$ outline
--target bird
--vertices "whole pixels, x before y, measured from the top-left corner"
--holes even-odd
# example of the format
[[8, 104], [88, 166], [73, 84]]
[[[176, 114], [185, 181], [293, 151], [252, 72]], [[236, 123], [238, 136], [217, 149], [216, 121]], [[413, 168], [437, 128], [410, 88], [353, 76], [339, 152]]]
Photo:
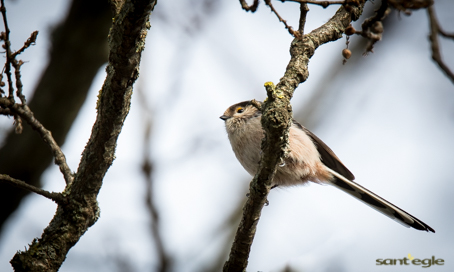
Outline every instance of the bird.
[[[293, 119], [289, 131], [289, 154], [283, 158], [283, 162], [278, 167], [270, 188], [307, 184], [309, 182], [332, 185], [359, 200], [406, 227], [410, 227], [418, 230], [436, 233], [434, 229], [422, 221], [357, 183], [353, 181], [355, 177], [328, 146], [314, 134]], [[229, 107], [220, 118], [224, 121], [229, 141], [236, 157], [245, 170], [254, 177], [258, 169], [261, 155], [261, 144], [264, 133], [261, 123], [262, 112], [251, 101], [239, 102]], [[262, 103], [254, 100], [260, 105]]]

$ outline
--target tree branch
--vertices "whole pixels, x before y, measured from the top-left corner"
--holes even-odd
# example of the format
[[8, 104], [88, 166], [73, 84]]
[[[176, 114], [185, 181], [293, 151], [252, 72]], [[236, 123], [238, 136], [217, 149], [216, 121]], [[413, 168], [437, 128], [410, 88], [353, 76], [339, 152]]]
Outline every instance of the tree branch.
[[368, 39], [369, 41], [364, 54], [368, 54], [369, 52], [373, 52], [373, 48], [376, 42], [378, 42], [382, 37], [383, 29], [382, 20], [386, 17], [388, 9], [388, 1], [382, 1], [380, 7], [376, 10], [374, 15], [366, 19], [362, 24], [362, 31], [356, 31], [355, 33], [360, 35]]
[[4, 4], [4, 0], [1, 0], [1, 5], [0, 10], [2, 14], [3, 21], [5, 28], [5, 32], [1, 34], [1, 39], [4, 40], [4, 48], [6, 52], [6, 60], [4, 70], [6, 75], [7, 75], [9, 95], [8, 94], [8, 99], [14, 102], [14, 92], [12, 79], [11, 70], [11, 63], [12, 57], [11, 50], [11, 46], [9, 38], [10, 30], [8, 26], [8, 24], [6, 14], [6, 9]]
[[97, 204], [97, 197], [103, 181], [104, 176], [114, 159], [117, 140], [125, 119], [129, 111], [132, 87], [138, 76], [138, 71], [142, 52], [144, 48], [147, 30], [150, 26], [149, 21], [149, 15], [156, 4], [156, 0], [145, 1], [141, 0], [126, 0], [122, 6], [120, 12], [115, 16], [109, 36], [110, 52], [106, 79], [99, 95], [97, 118], [87, 145], [83, 152], [78, 171], [73, 182], [67, 185], [64, 193], [68, 200], [68, 205], [58, 205], [57, 212], [49, 225], [44, 231], [40, 239], [34, 239], [28, 250], [17, 252], [11, 262], [15, 271], [57, 271], [65, 259], [68, 252], [77, 242], [87, 229], [95, 223], [99, 217], [99, 208]]
[[[112, 15], [108, 1], [72, 0], [69, 6], [67, 16], [59, 23], [52, 27], [53, 31], [50, 36], [49, 53], [49, 60], [33, 92], [33, 98], [27, 97], [27, 105], [33, 112], [34, 117], [48, 130], [52, 132], [52, 136], [59, 146], [63, 146], [66, 137], [85, 100], [93, 80], [102, 65], [107, 62], [108, 46], [106, 38], [112, 23]], [[0, 172], [24, 181], [37, 187], [41, 187], [41, 178], [42, 174], [54, 160], [46, 145], [42, 144], [42, 140], [29, 126], [25, 125], [20, 136], [16, 135], [14, 130], [7, 134], [0, 149]], [[0, 229], [8, 218], [17, 208], [22, 200], [29, 192], [1, 183], [0, 185]], [[6, 75], [3, 79], [6, 83]], [[15, 122], [19, 121], [15, 117]]]
[[64, 204], [66, 201], [65, 197], [60, 193], [50, 192], [31, 185], [30, 185], [23, 181], [16, 179], [13, 178], [7, 175], [1, 174], [0, 175], [0, 181], [1, 181], [16, 187], [30, 191], [43, 196], [54, 201], [55, 202], [59, 204]]
[[309, 74], [307, 68], [309, 60], [313, 55], [316, 49], [321, 45], [341, 38], [345, 29], [353, 20], [357, 20], [361, 14], [365, 2], [361, 2], [358, 8], [351, 8], [349, 13], [342, 6], [331, 19], [322, 26], [303, 36], [301, 40], [295, 38], [290, 47], [291, 58], [284, 75], [276, 87], [269, 83], [265, 83], [268, 96], [267, 100], [262, 106], [262, 125], [266, 134], [262, 143], [262, 156], [258, 171], [250, 185], [249, 197], [243, 209], [243, 217], [238, 228], [228, 261], [225, 263], [223, 271], [244, 271], [247, 266], [249, 254], [262, 208], [266, 201], [277, 166], [286, 152], [288, 140], [288, 130], [292, 117], [290, 101], [297, 86], [306, 80]]
[[307, 0], [281, 0], [281, 2], [295, 2], [303, 4], [312, 4], [321, 6], [324, 8], [328, 7], [330, 5], [340, 4], [342, 5], [348, 3], [346, 2], [350, 2], [348, 0], [332, 1], [325, 1]]
[[246, 0], [240, 0], [241, 5], [243, 9], [247, 11], [251, 11], [252, 13], [256, 11], [259, 3], [259, 0], [254, 0], [253, 4], [249, 6], [246, 2]]
[[304, 34], [304, 29], [306, 22], [307, 12], [308, 14], [309, 9], [306, 3], [301, 3], [300, 6], [300, 12], [299, 25], [299, 29], [298, 29], [300, 36], [303, 36]]
[[30, 45], [34, 45], [35, 44], [38, 33], [38, 31], [34, 31], [27, 40], [24, 44], [22, 48], [21, 48], [12, 54], [13, 57], [15, 57], [25, 51]]
[[287, 24], [286, 20], [283, 19], [278, 13], [275, 9], [273, 5], [271, 4], [271, 0], [265, 0], [265, 4], [270, 7], [271, 11], [278, 17], [279, 21], [283, 23], [284, 24], [286, 29], [288, 29], [289, 33], [294, 37], [296, 38], [300, 38], [301, 37], [299, 33], [300, 32], [294, 31], [292, 27]]
[[[1, 38], [4, 42], [4, 47], [6, 50], [6, 55], [5, 72], [8, 78], [9, 94], [8, 98], [0, 97], [0, 106], [3, 108], [9, 108], [15, 119], [16, 131], [19, 135], [22, 131], [22, 119], [26, 120], [29, 125], [40, 134], [42, 138], [49, 146], [55, 159], [55, 162], [59, 167], [67, 184], [72, 182], [73, 177], [72, 177], [70, 169], [66, 162], [66, 158], [58, 145], [53, 138], [50, 132], [36, 119], [26, 103], [26, 99], [22, 92], [22, 85], [20, 69], [24, 61], [14, 59], [22, 52], [31, 45], [35, 43], [38, 32], [34, 31], [24, 44], [24, 46], [14, 53], [11, 53], [11, 44], [9, 38], [9, 30], [6, 15], [6, 9], [4, 5], [4, 0], [1, 0], [1, 11], [6, 32], [2, 33]], [[15, 68], [16, 91], [16, 95], [20, 99], [22, 104], [15, 103], [14, 94], [14, 90], [11, 73], [11, 65]]]
[[433, 5], [427, 8], [430, 23], [430, 27], [431, 31], [429, 37], [431, 42], [432, 58], [438, 65], [450, 80], [454, 83], [454, 73], [450, 69], [444, 62], [441, 55], [438, 37], [439, 34], [444, 35], [442, 36], [453, 38], [454, 36], [443, 31], [442, 31], [436, 18], [435, 11]]
[[[152, 129], [152, 112], [147, 103], [144, 91], [138, 86], [136, 93], [138, 94], [140, 103], [143, 110], [143, 114], [145, 131], [144, 135], [143, 153], [142, 171], [145, 177], [146, 187], [145, 191], [146, 191], [145, 199], [146, 207], [150, 216], [150, 231], [153, 238], [157, 253], [159, 262], [156, 271], [162, 272], [171, 271], [171, 257], [166, 251], [164, 246], [163, 237], [160, 227], [160, 215], [154, 197], [154, 184], [153, 176], [154, 164], [151, 158], [150, 152], [151, 148], [150, 144]], [[141, 78], [141, 83], [143, 83], [143, 78]]]
[[16, 104], [12, 106], [13, 111], [17, 113], [23, 119], [35, 130], [39, 133], [43, 140], [47, 143], [50, 148], [55, 159], [55, 164], [59, 165], [60, 172], [62, 173], [67, 184], [70, 184], [73, 180], [72, 172], [67, 163], [66, 158], [63, 152], [54, 139], [50, 131], [45, 128], [35, 117], [27, 105], [21, 105]]
[[35, 117], [27, 105], [19, 104], [15, 103], [11, 103], [11, 100], [4, 98], [0, 98], [0, 106], [10, 109], [10, 114], [17, 115], [26, 121], [32, 128], [38, 132], [43, 140], [47, 143], [50, 148], [55, 159], [55, 163], [58, 165], [61, 172], [62, 173], [67, 184], [70, 184], [73, 180], [72, 172], [67, 164], [65, 156], [56, 142], [52, 136], [51, 132], [44, 127]]
[[454, 33], [450, 33], [446, 32], [439, 26], [438, 25], [438, 30], [440, 34], [446, 38], [454, 39]]
[[[146, 180], [146, 207], [150, 215], [150, 231], [154, 241], [157, 252], [159, 263], [156, 271], [163, 272], [170, 271], [171, 263], [171, 259], [165, 250], [163, 241], [162, 237], [162, 233], [160, 230], [160, 216], [157, 208], [155, 204], [155, 200], [153, 196], [154, 191], [153, 188], [153, 177], [152, 179], [153, 164], [150, 160], [149, 156], [145, 156], [142, 166], [142, 170], [145, 176]], [[144, 148], [145, 149], [148, 145], [147, 143]], [[145, 152], [145, 155], [148, 155], [148, 152]]]

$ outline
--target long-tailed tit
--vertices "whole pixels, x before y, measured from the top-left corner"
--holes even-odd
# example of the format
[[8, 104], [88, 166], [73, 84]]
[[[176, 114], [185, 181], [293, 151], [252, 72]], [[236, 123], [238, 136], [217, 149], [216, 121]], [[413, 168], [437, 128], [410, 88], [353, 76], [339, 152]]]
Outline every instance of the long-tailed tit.
[[[432, 228], [420, 220], [370, 191], [354, 182], [354, 176], [342, 163], [329, 147], [311, 132], [294, 120], [289, 131], [289, 154], [284, 159], [284, 163], [278, 168], [271, 186], [285, 186], [302, 184], [311, 181], [317, 183], [329, 184], [347, 193], [387, 216], [406, 226], [421, 230], [436, 232]], [[249, 101], [244, 101], [229, 107], [220, 118], [225, 121], [225, 125], [232, 148], [238, 160], [248, 173], [254, 176], [257, 172], [261, 155], [261, 143], [264, 133], [262, 129], [261, 120], [262, 113]]]

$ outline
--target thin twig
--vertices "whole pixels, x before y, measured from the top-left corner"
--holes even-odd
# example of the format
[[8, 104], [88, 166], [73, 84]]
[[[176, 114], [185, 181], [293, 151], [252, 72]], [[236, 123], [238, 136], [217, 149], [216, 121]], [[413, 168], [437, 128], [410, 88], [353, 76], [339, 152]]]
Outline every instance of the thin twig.
[[25, 51], [25, 49], [26, 49], [32, 45], [35, 45], [36, 40], [38, 33], [38, 31], [34, 31], [27, 40], [24, 44], [23, 47], [18, 50], [12, 54], [13, 59], [14, 58], [18, 55]]
[[342, 5], [347, 3], [348, 1], [343, 0], [339, 1], [324, 1], [306, 0], [281, 0], [281, 2], [297, 2], [303, 4], [312, 4], [321, 6], [324, 8], [329, 7], [327, 6], [332, 5], [341, 4]]
[[[137, 88], [137, 93], [143, 109], [144, 113], [145, 128], [143, 149], [143, 155], [142, 172], [144, 173], [146, 181], [146, 206], [151, 217], [150, 224], [150, 228], [152, 236], [153, 237], [159, 259], [159, 263], [157, 271], [164, 272], [171, 270], [171, 259], [164, 247], [163, 236], [160, 227], [160, 216], [155, 201], [154, 196], [153, 163], [151, 160], [150, 151], [151, 149], [150, 144], [152, 128], [152, 117], [151, 110], [146, 101], [145, 93], [141, 87], [143, 85], [141, 84]], [[141, 83], [145, 80], [142, 78]]]
[[22, 67], [23, 61], [20, 60], [18, 61], [14, 59], [12, 60], [12, 64], [15, 70], [16, 91], [16, 93], [17, 97], [18, 96], [21, 101], [21, 102], [24, 106], [26, 103], [26, 99], [24, 95], [23, 94], [22, 89], [23, 85], [21, 81], [21, 76], [20, 69], [21, 65]]
[[279, 21], [283, 23], [284, 24], [286, 29], [288, 29], [289, 33], [296, 38], [301, 39], [301, 36], [299, 32], [298, 31], [294, 31], [292, 27], [287, 24], [286, 20], [283, 19], [278, 13], [275, 9], [273, 5], [271, 4], [271, 0], [265, 0], [265, 4], [270, 7], [271, 11], [278, 17]]
[[30, 246], [23, 251], [18, 251], [10, 262], [15, 271], [58, 271], [71, 248], [79, 241], [81, 236], [99, 219], [99, 209], [97, 198], [107, 171], [114, 161], [117, 141], [126, 117], [129, 112], [133, 85], [139, 75], [139, 66], [147, 35], [147, 31], [150, 27], [150, 15], [156, 4], [156, 0], [148, 0], [146, 1], [124, 1], [120, 11], [115, 15], [109, 36], [109, 63], [106, 68], [107, 76], [99, 96], [97, 108], [97, 117], [89, 140], [82, 154], [77, 174], [73, 182], [66, 186], [65, 193], [69, 199], [67, 208], [59, 206], [55, 215], [39, 239], [34, 239]]
[[306, 21], [307, 14], [309, 10], [309, 9], [306, 3], [301, 3], [300, 6], [300, 15], [299, 24], [299, 28], [298, 30], [301, 36], [305, 35], [304, 34], [304, 29]]
[[23, 105], [23, 108], [16, 104], [15, 104], [13, 108], [32, 128], [38, 132], [46, 143], [47, 143], [51, 150], [55, 159], [55, 163], [59, 166], [60, 171], [63, 175], [67, 185], [73, 182], [73, 176], [71, 170], [67, 164], [65, 156], [61, 149], [56, 142], [53, 137], [50, 131], [45, 128], [34, 116], [30, 110], [27, 105]]
[[362, 24], [362, 30], [364, 33], [368, 32], [373, 24], [378, 21], [382, 21], [384, 18], [386, 14], [386, 12], [388, 8], [388, 2], [383, 0], [380, 6], [375, 12], [375, 13], [372, 17], [365, 19], [363, 23]]
[[240, 0], [241, 5], [243, 9], [247, 11], [251, 11], [252, 13], [256, 11], [259, 3], [259, 0], [254, 0], [253, 4], [249, 6], [246, 2], [246, 0]]
[[444, 72], [449, 79], [454, 83], [454, 74], [450, 69], [444, 62], [441, 56], [439, 43], [438, 39], [438, 35], [441, 33], [439, 24], [436, 18], [435, 12], [433, 6], [431, 6], [427, 9], [430, 22], [430, 27], [431, 31], [429, 37], [431, 44], [432, 54], [432, 58]]
[[[45, 128], [34, 116], [33, 113], [26, 104], [26, 99], [22, 92], [23, 85], [21, 79], [20, 68], [24, 62], [20, 60], [18, 61], [14, 58], [21, 53], [32, 44], [36, 41], [37, 31], [33, 32], [24, 44], [22, 48], [14, 54], [11, 54], [8, 25], [6, 18], [6, 9], [4, 6], [4, 0], [0, 0], [2, 5], [0, 9], [3, 17], [6, 33], [1, 35], [1, 37], [4, 41], [6, 51], [6, 55], [5, 73], [7, 74], [10, 93], [8, 99], [0, 98], [0, 106], [3, 108], [9, 108], [11, 111], [2, 110], [2, 114], [13, 114], [15, 121], [16, 133], [20, 134], [22, 131], [22, 123], [21, 119], [24, 119], [32, 128], [38, 132], [51, 149], [56, 163], [59, 167], [67, 184], [69, 184], [74, 180], [70, 169], [66, 162], [66, 158], [58, 145], [52, 136], [50, 131]], [[17, 87], [16, 94], [20, 99], [22, 104], [15, 104], [14, 91], [11, 75], [11, 65], [15, 68], [16, 89]]]
[[38, 31], [34, 31], [24, 44], [23, 47], [11, 55], [11, 62], [15, 70], [16, 90], [16, 94], [19, 98], [20, 99], [22, 104], [25, 105], [26, 103], [26, 99], [22, 91], [23, 83], [22, 85], [21, 78], [20, 67], [25, 63], [21, 60], [19, 60], [19, 61], [15, 59], [18, 55], [25, 51], [30, 46], [35, 44], [38, 33]]
[[160, 225], [160, 218], [159, 213], [157, 209], [153, 195], [154, 192], [153, 187], [153, 178], [152, 180], [153, 165], [148, 156], [146, 156], [142, 165], [142, 171], [144, 172], [146, 179], [146, 205], [150, 215], [151, 215], [150, 229], [155, 243], [157, 252], [159, 257], [159, 267], [157, 271], [164, 272], [169, 270], [170, 263], [170, 258], [165, 250], [161, 232], [159, 227]]
[[[375, 12], [374, 16], [371, 17], [364, 20], [362, 24], [362, 31], [357, 31], [356, 34], [359, 34], [369, 40], [369, 42], [366, 48], [365, 56], [370, 52], [373, 52], [373, 50], [375, 43], [382, 39], [382, 35], [383, 29], [381, 21], [386, 17], [388, 8], [388, 1], [382, 1], [380, 6]], [[379, 25], [381, 27], [375, 27]]]
[[11, 69], [11, 65], [15, 68], [16, 88], [16, 94], [20, 99], [22, 104], [26, 103], [25, 97], [22, 93], [22, 85], [20, 72], [20, 68], [23, 63], [20, 59], [18, 62], [15, 58], [29, 47], [35, 43], [39, 31], [34, 31], [24, 44], [19, 50], [14, 53], [11, 52], [11, 43], [9, 39], [10, 30], [9, 29], [6, 14], [6, 9], [4, 5], [4, 0], [1, 0], [1, 5], [0, 10], [2, 14], [5, 30], [4, 34], [2, 33], [1, 37], [4, 41], [4, 48], [6, 51], [6, 56], [5, 71], [8, 80], [9, 94], [8, 98], [12, 101], [14, 101], [14, 90], [12, 80]]
[[4, 26], [5, 26], [5, 29], [4, 36], [2, 32], [1, 38], [4, 40], [4, 48], [6, 51], [6, 61], [4, 69], [7, 76], [9, 90], [9, 94], [8, 98], [12, 101], [14, 101], [14, 92], [12, 79], [11, 70], [11, 62], [13, 58], [12, 57], [11, 50], [10, 46], [11, 46], [9, 38], [10, 31], [8, 26], [6, 14], [6, 9], [4, 4], [4, 0], [1, 0], [1, 5], [0, 10], [2, 14]]
[[58, 165], [60, 170], [64, 177], [66, 184], [70, 184], [73, 180], [73, 178], [71, 170], [67, 164], [65, 156], [56, 142], [53, 137], [50, 131], [45, 128], [35, 117], [27, 105], [23, 105], [15, 103], [11, 105], [9, 100], [0, 97], [0, 106], [11, 109], [9, 113], [17, 114], [29, 124], [32, 128], [38, 132], [46, 143], [47, 143], [51, 150], [55, 159], [55, 163]]
[[386, 0], [386, 2], [388, 2], [390, 6], [399, 11], [403, 12], [407, 15], [411, 15], [411, 10], [415, 10], [425, 8], [427, 8], [433, 5], [434, 1], [435, 0], [415, 0], [407, 1], [409, 0], [404, 1], [400, 0]]
[[60, 193], [50, 192], [31, 185], [26, 183], [26, 182], [16, 179], [13, 178], [7, 175], [1, 174], [0, 175], [0, 181], [1, 181], [19, 188], [27, 190], [43, 196], [54, 201], [55, 202], [61, 204], [65, 203], [66, 200], [64, 196]]
[[446, 32], [442, 29], [440, 25], [438, 25], [438, 30], [441, 35], [447, 38], [449, 38], [454, 39], [454, 33], [450, 33]]

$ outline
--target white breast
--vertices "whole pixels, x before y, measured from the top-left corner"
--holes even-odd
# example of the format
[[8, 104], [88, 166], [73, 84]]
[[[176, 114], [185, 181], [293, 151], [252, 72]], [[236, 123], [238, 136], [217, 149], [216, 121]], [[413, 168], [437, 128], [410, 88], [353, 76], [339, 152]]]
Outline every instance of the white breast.
[[261, 143], [262, 139], [264, 135], [261, 125], [261, 119], [259, 115], [258, 117], [252, 118], [239, 127], [233, 130], [227, 129], [229, 139], [233, 150], [237, 158], [246, 171], [253, 176], [257, 171], [260, 159]]
[[[318, 151], [311, 138], [302, 130], [293, 124], [289, 132], [289, 139], [290, 151], [288, 156], [285, 160], [285, 165], [278, 167], [274, 180], [273, 185], [280, 185], [285, 186], [301, 184], [310, 181], [318, 182], [326, 180], [330, 178], [330, 174], [326, 172], [326, 168], [321, 161]], [[261, 153], [261, 142], [264, 135], [259, 117], [251, 119], [235, 129], [227, 129], [229, 139], [233, 150], [238, 160], [248, 173], [254, 176], [258, 169]]]

